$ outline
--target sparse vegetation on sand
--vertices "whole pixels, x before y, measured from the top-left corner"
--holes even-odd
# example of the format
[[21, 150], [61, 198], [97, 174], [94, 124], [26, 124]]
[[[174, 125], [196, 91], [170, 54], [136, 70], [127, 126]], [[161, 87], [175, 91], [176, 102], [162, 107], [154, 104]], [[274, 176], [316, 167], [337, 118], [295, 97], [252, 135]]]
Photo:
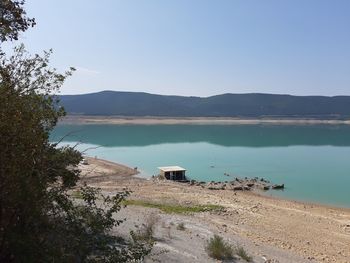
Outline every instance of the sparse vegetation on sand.
[[196, 213], [210, 211], [219, 211], [224, 208], [223, 207], [219, 205], [207, 204], [209, 205], [197, 205], [187, 206], [176, 204], [164, 204], [146, 201], [140, 200], [125, 200], [122, 204], [129, 205], [140, 206], [152, 208], [156, 208], [166, 213], [174, 213], [179, 214]]
[[147, 242], [154, 242], [154, 229], [156, 224], [159, 220], [159, 217], [154, 214], [151, 214], [142, 225], [140, 229], [137, 231], [136, 232], [132, 231], [131, 230], [131, 235], [134, 239], [135, 240]]
[[214, 235], [214, 237], [210, 238], [206, 247], [207, 252], [209, 256], [215, 259], [222, 260], [226, 260], [233, 259], [234, 254], [234, 250], [232, 246], [228, 243], [224, 241], [222, 237], [218, 235]]
[[185, 224], [182, 222], [177, 225], [177, 230], [183, 231], [186, 230]]
[[252, 262], [252, 257], [248, 255], [244, 248], [240, 246], [234, 247], [223, 239], [222, 237], [218, 235], [214, 235], [214, 237], [210, 238], [206, 247], [207, 252], [209, 256], [215, 259], [222, 260], [229, 260], [233, 259], [235, 255], [239, 256], [239, 257], [248, 262]]
[[239, 246], [235, 248], [235, 254], [236, 254], [243, 259], [248, 262], [252, 262], [252, 260], [253, 260], [251, 256], [248, 255], [248, 254], [243, 247]]

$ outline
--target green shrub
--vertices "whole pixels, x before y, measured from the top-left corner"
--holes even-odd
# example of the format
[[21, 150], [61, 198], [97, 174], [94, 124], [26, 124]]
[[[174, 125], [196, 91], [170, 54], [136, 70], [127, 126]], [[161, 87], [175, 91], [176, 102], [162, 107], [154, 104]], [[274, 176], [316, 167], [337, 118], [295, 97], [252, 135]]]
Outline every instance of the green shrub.
[[222, 260], [228, 260], [233, 258], [233, 249], [231, 245], [224, 241], [222, 237], [217, 235], [214, 235], [214, 237], [210, 238], [206, 247], [207, 252], [209, 256], [215, 259]]
[[238, 246], [237, 248], [236, 246], [235, 253], [236, 254], [246, 261], [248, 262], [252, 262], [252, 257], [248, 255], [244, 248], [240, 246]]

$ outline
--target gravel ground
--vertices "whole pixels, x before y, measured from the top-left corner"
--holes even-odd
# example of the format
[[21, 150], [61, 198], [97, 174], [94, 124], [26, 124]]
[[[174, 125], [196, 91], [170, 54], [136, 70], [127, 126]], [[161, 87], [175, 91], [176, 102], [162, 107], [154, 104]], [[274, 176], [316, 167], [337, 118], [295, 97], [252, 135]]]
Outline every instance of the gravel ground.
[[[143, 224], [148, 222], [150, 218], [156, 218], [156, 222], [154, 230], [154, 235], [156, 243], [151, 256], [147, 258], [146, 262], [152, 262], [156, 261], [161, 262], [218, 262], [208, 256], [205, 248], [209, 239], [216, 233], [221, 236], [228, 242], [234, 246], [242, 246], [253, 259], [253, 262], [259, 263], [270, 262], [283, 262], [287, 263], [302, 262], [317, 262], [304, 259], [290, 252], [269, 246], [268, 244], [256, 244], [231, 232], [224, 226], [218, 227], [214, 225], [207, 224], [204, 219], [191, 216], [171, 214], [165, 214], [156, 209], [146, 208], [133, 206], [129, 206], [118, 213], [118, 218], [128, 218], [128, 220], [115, 230], [117, 234], [122, 234], [127, 237], [130, 229], [136, 230]], [[233, 261], [227, 262], [247, 262], [238, 257]], [[185, 230], [178, 229], [178, 224], [184, 224]], [[200, 216], [207, 217], [206, 212]]]

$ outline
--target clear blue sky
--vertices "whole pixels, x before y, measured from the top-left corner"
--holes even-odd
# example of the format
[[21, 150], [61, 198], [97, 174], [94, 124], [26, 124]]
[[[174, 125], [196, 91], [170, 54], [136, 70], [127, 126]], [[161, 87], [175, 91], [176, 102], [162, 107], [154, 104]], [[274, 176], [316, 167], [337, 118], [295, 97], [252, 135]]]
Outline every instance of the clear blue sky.
[[33, 53], [53, 48], [52, 64], [61, 69], [74, 65], [78, 70], [62, 89], [62, 94], [75, 94], [106, 90], [142, 91], [151, 93], [207, 96], [222, 93], [247, 93], [252, 92], [294, 94], [299, 95], [331, 95], [350, 94], [350, 0], [235, 0], [130, 0], [27, 0], [26, 8], [29, 16], [36, 17], [37, 26], [24, 34], [21, 39]]

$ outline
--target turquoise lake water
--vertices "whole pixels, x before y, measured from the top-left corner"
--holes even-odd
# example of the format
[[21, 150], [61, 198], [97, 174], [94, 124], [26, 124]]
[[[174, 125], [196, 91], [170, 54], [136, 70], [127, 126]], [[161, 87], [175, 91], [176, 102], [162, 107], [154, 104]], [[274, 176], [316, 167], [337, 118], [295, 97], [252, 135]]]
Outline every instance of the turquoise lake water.
[[[52, 133], [51, 140], [56, 141], [66, 135], [72, 133], [63, 139], [63, 143], [75, 144], [81, 142], [78, 147], [81, 151], [89, 148], [87, 155], [125, 164], [131, 167], [138, 167], [144, 176], [150, 176], [158, 173], [157, 167], [161, 166], [178, 165], [187, 169], [187, 175], [192, 179], [204, 181], [229, 181], [236, 177], [263, 177], [274, 183], [285, 183], [286, 187], [285, 191], [270, 191], [266, 194], [280, 196], [286, 198], [334, 205], [346, 207], [350, 207], [350, 126], [335, 126], [331, 125], [321, 126], [239, 125], [59, 125]], [[227, 177], [224, 173], [231, 174]]]

